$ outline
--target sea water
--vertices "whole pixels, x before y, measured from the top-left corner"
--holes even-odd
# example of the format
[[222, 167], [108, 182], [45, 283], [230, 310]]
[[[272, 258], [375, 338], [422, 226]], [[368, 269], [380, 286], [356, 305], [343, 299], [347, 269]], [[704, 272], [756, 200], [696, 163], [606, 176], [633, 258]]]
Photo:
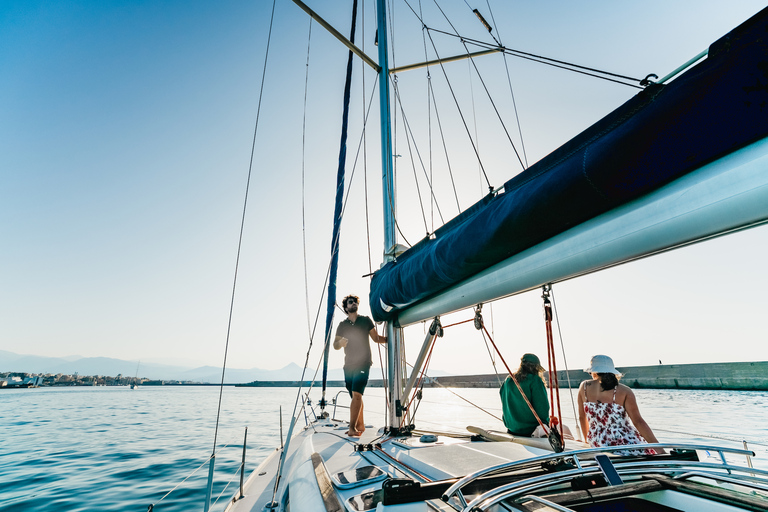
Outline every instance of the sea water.
[[[216, 441], [216, 452], [212, 511], [221, 511], [238, 488], [245, 430], [247, 425], [246, 476], [285, 439], [297, 396], [307, 392], [296, 388], [250, 388], [191, 386], [147, 386], [132, 390], [127, 387], [85, 387], [0, 390], [0, 511], [146, 511], [151, 503], [158, 512], [203, 509], [211, 453]], [[692, 441], [703, 444], [741, 448], [744, 439], [756, 454], [754, 466], [768, 470], [768, 431], [765, 426], [768, 397], [766, 392], [655, 390], [636, 390], [641, 412], [661, 441]], [[495, 430], [503, 430], [497, 389], [450, 389], [426, 388], [414, 415], [417, 428], [466, 434], [466, 426], [473, 425]], [[365, 395], [366, 423], [379, 427], [383, 423], [384, 398], [383, 389], [368, 388]], [[338, 397], [338, 406], [329, 409], [338, 418], [347, 418], [349, 397], [342, 389], [329, 389], [328, 400]], [[575, 431], [574, 411], [568, 390], [561, 390], [562, 418]], [[305, 414], [299, 409], [298, 428], [305, 426]], [[316, 403], [320, 391], [312, 390], [309, 395]]]

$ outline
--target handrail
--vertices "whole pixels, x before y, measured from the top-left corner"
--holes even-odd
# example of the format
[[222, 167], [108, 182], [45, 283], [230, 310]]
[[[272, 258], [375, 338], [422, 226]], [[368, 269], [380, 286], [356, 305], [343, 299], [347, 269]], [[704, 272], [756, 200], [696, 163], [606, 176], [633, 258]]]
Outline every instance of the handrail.
[[561, 512], [574, 512], [573, 509], [565, 507], [535, 495], [527, 495], [519, 499], [520, 501], [527, 500], [532, 501], [543, 504], [552, 509]]
[[[755, 481], [751, 478], [747, 477], [746, 481], [743, 479], [738, 479], [718, 474], [700, 471], [691, 471], [689, 472], [675, 477], [674, 480], [681, 480], [696, 476], [708, 478], [753, 488], [768, 491], [768, 484], [764, 484], [760, 482]], [[768, 476], [768, 471], [758, 471], [762, 474]], [[753, 473], [753, 471], [749, 471], [749, 473]]]
[[496, 473], [513, 471], [527, 466], [552, 460], [571, 458], [578, 467], [583, 459], [579, 459], [579, 455], [602, 453], [612, 453], [630, 450], [653, 448], [675, 449], [709, 451], [718, 452], [724, 460], [723, 454], [728, 453], [740, 455], [749, 455], [754, 456], [754, 452], [747, 450], [732, 448], [705, 445], [683, 444], [654, 443], [650, 444], [629, 445], [614, 447], [603, 447], [584, 449], [554, 454], [549, 454], [492, 466], [479, 470], [460, 479], [442, 495], [442, 500], [447, 502], [465, 486], [481, 477]]
[[[569, 482], [575, 477], [602, 473], [598, 466], [592, 466], [581, 469], [576, 469], [543, 475], [504, 485], [491, 490], [479, 496], [466, 505], [461, 511], [467, 512], [486, 509], [501, 501], [513, 498], [521, 494], [534, 492], [542, 488]], [[618, 473], [625, 475], [630, 474], [645, 474], [651, 471], [658, 473], [669, 473], [681, 470], [684, 466], [752, 473], [753, 469], [745, 467], [693, 461], [662, 461], [655, 463], [649, 462], [628, 462], [614, 465]], [[701, 471], [691, 471], [679, 477], [698, 476], [735, 483], [743, 486], [763, 490], [768, 490], [768, 486], [747, 477], [743, 481], [716, 473]], [[759, 471], [763, 475], [768, 477], [768, 471]]]
[[336, 409], [338, 404], [338, 398], [340, 394], [344, 392], [344, 390], [342, 390], [337, 393], [333, 400], [334, 409], [333, 410], [332, 418], [335, 418]]

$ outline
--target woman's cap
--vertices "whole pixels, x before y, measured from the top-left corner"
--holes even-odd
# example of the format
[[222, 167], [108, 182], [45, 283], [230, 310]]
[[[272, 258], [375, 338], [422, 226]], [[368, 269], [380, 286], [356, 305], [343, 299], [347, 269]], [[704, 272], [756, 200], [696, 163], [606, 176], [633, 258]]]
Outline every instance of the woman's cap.
[[596, 355], [591, 358], [589, 367], [583, 370], [588, 373], [612, 373], [618, 375], [622, 374], [615, 368], [613, 360], [609, 356], [603, 355]]
[[540, 365], [540, 361], [538, 357], [534, 354], [530, 353], [527, 353], [522, 356], [521, 361], [526, 362], [532, 363], [536, 365]]

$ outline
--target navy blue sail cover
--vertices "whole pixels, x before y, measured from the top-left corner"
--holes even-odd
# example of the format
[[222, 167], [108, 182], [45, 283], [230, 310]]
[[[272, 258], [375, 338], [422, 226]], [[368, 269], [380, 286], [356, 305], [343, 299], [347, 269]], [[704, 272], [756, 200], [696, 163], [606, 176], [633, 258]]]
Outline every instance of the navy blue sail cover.
[[714, 160], [768, 135], [768, 12], [767, 8], [710, 46], [707, 58], [666, 85], [653, 84], [567, 143], [506, 183], [502, 193], [489, 195], [375, 273], [372, 279], [369, 300], [374, 319], [378, 322], [394, 320], [397, 313], [501, 261], [594, 217], [642, 196]]

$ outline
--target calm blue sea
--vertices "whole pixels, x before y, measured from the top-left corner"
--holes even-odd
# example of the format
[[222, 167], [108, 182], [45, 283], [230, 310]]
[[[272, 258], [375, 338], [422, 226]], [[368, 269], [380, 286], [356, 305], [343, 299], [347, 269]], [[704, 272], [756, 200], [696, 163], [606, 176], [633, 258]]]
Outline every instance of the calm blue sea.
[[[218, 387], [140, 387], [48, 388], [0, 391], [0, 511], [146, 511], [151, 503], [158, 512], [203, 509], [208, 469], [207, 461], [213, 447], [219, 391]], [[740, 447], [744, 439], [757, 454], [754, 466], [768, 469], [768, 432], [765, 421], [768, 414], [768, 392], [680, 391], [637, 390], [641, 411], [662, 442], [693, 438], [702, 443]], [[220, 424], [218, 434], [214, 498], [221, 497], [211, 510], [222, 510], [239, 485], [238, 465], [241, 459], [244, 430], [248, 425], [246, 474], [280, 444], [280, 406], [283, 411], [283, 428], [286, 433], [298, 390], [294, 388], [224, 388], [223, 392]], [[468, 424], [501, 430], [501, 422], [491, 415], [501, 416], [496, 389], [426, 389], [415, 419], [418, 427], [462, 432]], [[379, 426], [383, 420], [383, 390], [370, 388], [366, 393], [366, 421]], [[573, 426], [573, 414], [567, 389], [561, 391], [564, 419]], [[339, 404], [349, 404], [347, 395], [340, 393]], [[336, 417], [346, 418], [347, 410], [339, 408]], [[317, 401], [320, 392], [313, 390], [310, 396]], [[332, 389], [328, 397], [336, 396], [340, 389]]]

